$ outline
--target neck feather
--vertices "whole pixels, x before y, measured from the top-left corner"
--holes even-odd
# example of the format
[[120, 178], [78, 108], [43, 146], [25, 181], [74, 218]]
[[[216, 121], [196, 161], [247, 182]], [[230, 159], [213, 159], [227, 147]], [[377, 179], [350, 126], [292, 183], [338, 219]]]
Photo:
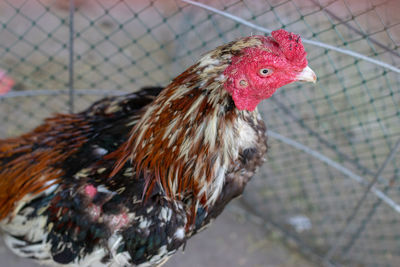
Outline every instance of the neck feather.
[[225, 78], [222, 70], [227, 66], [212, 65], [212, 59], [205, 57], [207, 64], [196, 64], [179, 76], [166, 88], [161, 93], [147, 109], [140, 121], [135, 125], [128, 141], [123, 145], [123, 149], [113, 174], [119, 171], [126, 162], [130, 160], [135, 170], [136, 176], [144, 175], [146, 182], [144, 196], [148, 196], [157, 183], [164, 192], [166, 196], [172, 199], [184, 199], [191, 198], [194, 206], [201, 204], [207, 207], [215, 202], [223, 186], [227, 169], [237, 155], [237, 145], [235, 141], [237, 121], [246, 111], [240, 111], [235, 107], [231, 97], [224, 87]]

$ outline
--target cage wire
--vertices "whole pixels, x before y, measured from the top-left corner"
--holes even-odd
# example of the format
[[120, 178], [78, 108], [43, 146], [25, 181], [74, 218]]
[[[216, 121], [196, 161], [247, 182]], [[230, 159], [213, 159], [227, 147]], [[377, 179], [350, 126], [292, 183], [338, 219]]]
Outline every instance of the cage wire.
[[317, 85], [295, 84], [281, 88], [275, 96], [261, 104], [260, 110], [268, 126], [270, 148], [266, 163], [248, 185], [242, 200], [247, 215], [281, 231], [283, 238], [300, 250], [323, 264], [333, 266], [398, 266], [400, 259], [400, 152], [400, 88], [399, 71], [400, 59], [400, 6], [398, 1], [302, 0], [291, 1], [279, 0], [240, 1], [234, 0], [204, 1], [200, 2], [165, 0], [142, 1], [132, 0], [66, 0], [0, 0], [0, 67], [17, 82], [11, 92], [0, 97], [0, 138], [15, 136], [31, 129], [52, 113], [80, 111], [100, 97], [134, 91], [145, 85], [165, 85], [199, 58], [201, 54], [221, 44], [242, 36], [254, 34], [266, 34], [272, 29], [282, 28], [301, 34], [308, 52], [309, 65], [317, 72], [318, 80]]

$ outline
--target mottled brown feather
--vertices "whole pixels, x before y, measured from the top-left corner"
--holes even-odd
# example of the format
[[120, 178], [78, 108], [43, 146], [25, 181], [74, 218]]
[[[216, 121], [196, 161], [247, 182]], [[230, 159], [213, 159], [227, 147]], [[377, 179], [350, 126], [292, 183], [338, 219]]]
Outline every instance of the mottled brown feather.
[[69, 156], [77, 151], [86, 141], [85, 132], [88, 128], [84, 119], [78, 115], [59, 115], [45, 121], [45, 123], [35, 129], [31, 132], [16, 138], [0, 140], [0, 162], [2, 162], [0, 170], [0, 220], [5, 218], [14, 208], [17, 202], [25, 197], [33, 196], [41, 192], [57, 182], [64, 174], [64, 170], [60, 167]]

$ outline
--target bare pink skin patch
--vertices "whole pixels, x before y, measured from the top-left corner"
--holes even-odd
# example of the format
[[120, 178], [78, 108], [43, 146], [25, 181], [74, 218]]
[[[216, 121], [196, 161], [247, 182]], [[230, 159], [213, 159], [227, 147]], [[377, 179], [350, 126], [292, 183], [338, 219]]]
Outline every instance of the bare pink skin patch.
[[91, 198], [93, 198], [97, 193], [97, 188], [92, 185], [88, 185], [86, 186], [85, 186], [84, 190], [86, 195]]
[[[88, 205], [88, 213], [90, 217], [93, 221], [97, 221], [102, 216], [104, 217], [104, 221], [108, 224], [111, 229], [116, 230], [117, 230], [129, 224], [129, 218], [126, 212], [120, 214], [114, 215], [109, 215], [103, 214], [103, 213], [101, 205], [96, 205], [92, 203]], [[94, 198], [98, 191], [96, 187], [92, 185], [86, 185], [84, 188], [84, 192], [86, 196], [92, 199]]]

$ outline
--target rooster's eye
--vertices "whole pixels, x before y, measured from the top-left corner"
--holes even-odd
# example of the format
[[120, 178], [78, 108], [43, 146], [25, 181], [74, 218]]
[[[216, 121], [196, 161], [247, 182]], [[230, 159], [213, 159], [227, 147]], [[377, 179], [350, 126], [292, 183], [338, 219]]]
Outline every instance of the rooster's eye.
[[267, 76], [271, 74], [272, 72], [272, 70], [267, 68], [263, 68], [259, 70], [260, 75], [263, 76]]

